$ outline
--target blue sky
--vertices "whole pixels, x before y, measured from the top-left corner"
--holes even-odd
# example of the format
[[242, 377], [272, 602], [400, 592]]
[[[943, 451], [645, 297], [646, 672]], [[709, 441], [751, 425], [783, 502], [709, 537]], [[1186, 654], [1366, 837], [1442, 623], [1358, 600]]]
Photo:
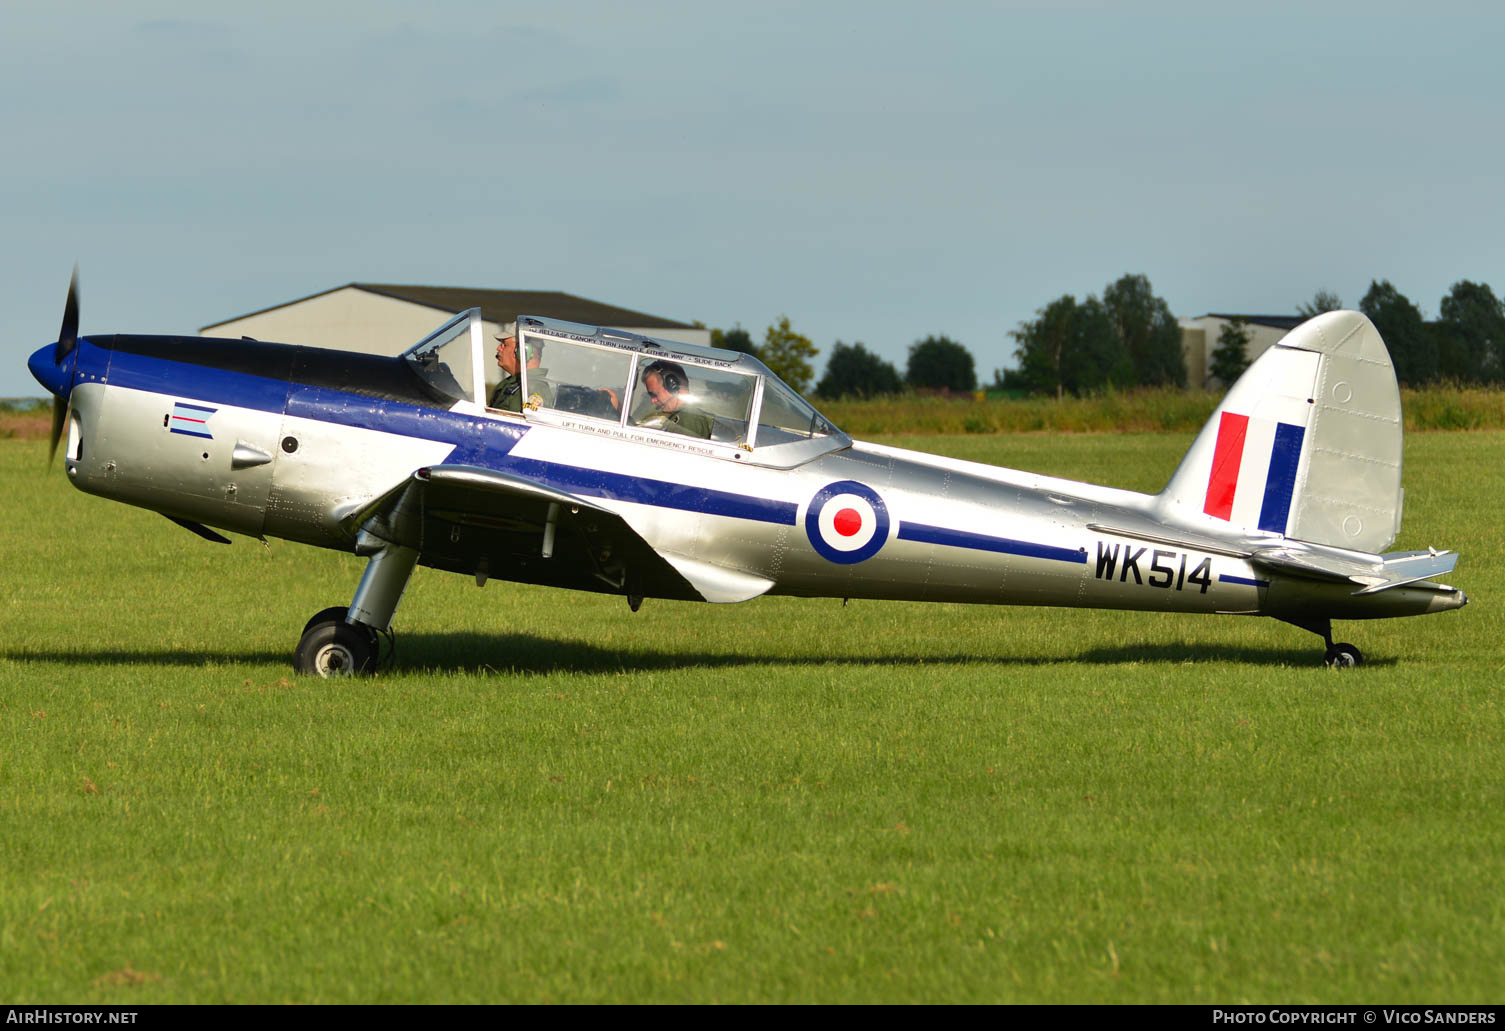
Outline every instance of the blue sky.
[[1432, 317], [1450, 284], [1464, 277], [1505, 289], [1504, 135], [1499, 130], [1505, 87], [1505, 12], [1492, 4], [1268, 4], [1227, 8], [1205, 3], [663, 3], [258, 3], [25, 3], [7, 3], [0, 45], [0, 396], [38, 396], [24, 357], [56, 336], [71, 267], [80, 264], [84, 332], [181, 332], [355, 280], [562, 290], [676, 319], [761, 330], [784, 313], [827, 354], [834, 340], [859, 341], [900, 364], [917, 337], [945, 332], [971, 348], [983, 379], [1012, 360], [1009, 330], [1060, 294], [1088, 295], [1126, 272], [1143, 272], [1179, 316], [1219, 311], [1288, 312], [1324, 287], [1355, 306], [1372, 279], [1388, 278]]

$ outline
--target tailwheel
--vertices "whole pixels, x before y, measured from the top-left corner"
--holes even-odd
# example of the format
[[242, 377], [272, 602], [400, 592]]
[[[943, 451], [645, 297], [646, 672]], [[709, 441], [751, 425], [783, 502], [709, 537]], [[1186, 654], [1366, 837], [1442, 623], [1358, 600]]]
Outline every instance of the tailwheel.
[[375, 671], [380, 650], [376, 631], [363, 625], [352, 625], [345, 622], [346, 608], [331, 608], [321, 612], [309, 621], [296, 649], [295, 668], [299, 673], [330, 677], [360, 676]]
[[1331, 619], [1325, 617], [1319, 618], [1284, 616], [1277, 616], [1283, 621], [1314, 633], [1323, 638], [1326, 648], [1323, 664], [1328, 668], [1342, 669], [1360, 666], [1365, 661], [1362, 652], [1351, 643], [1333, 643]]
[[1364, 662], [1363, 654], [1357, 647], [1349, 643], [1337, 643], [1329, 646], [1326, 651], [1324, 661], [1326, 667], [1338, 669], [1356, 667]]

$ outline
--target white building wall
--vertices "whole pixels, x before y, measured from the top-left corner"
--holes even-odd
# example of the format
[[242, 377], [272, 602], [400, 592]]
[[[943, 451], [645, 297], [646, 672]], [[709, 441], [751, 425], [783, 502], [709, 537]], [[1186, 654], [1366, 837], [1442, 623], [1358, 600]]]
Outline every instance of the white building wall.
[[348, 287], [204, 329], [202, 336], [237, 338], [244, 336], [271, 342], [391, 355], [397, 355], [452, 317], [444, 311]]
[[[1184, 318], [1177, 321], [1183, 330], [1202, 330], [1205, 334], [1205, 352], [1201, 369], [1192, 368], [1188, 361], [1188, 381], [1190, 386], [1201, 386], [1211, 389], [1225, 389], [1230, 384], [1222, 384], [1216, 381], [1211, 372], [1213, 356], [1217, 348], [1222, 327], [1230, 324], [1232, 320], [1210, 315], [1197, 318]], [[1246, 358], [1251, 362], [1285, 336], [1289, 330], [1245, 322], [1245, 329], [1251, 334], [1246, 350]]]

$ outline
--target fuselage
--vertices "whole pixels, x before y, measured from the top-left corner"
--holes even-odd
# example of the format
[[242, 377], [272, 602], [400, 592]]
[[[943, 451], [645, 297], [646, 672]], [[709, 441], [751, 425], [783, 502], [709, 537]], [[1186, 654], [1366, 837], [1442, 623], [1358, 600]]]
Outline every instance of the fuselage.
[[[603, 431], [586, 423], [508, 414], [430, 396], [399, 359], [260, 342], [117, 335], [81, 340], [72, 377], [66, 463], [69, 477], [80, 490], [239, 533], [350, 551], [349, 515], [425, 467], [462, 464], [522, 477], [611, 509], [656, 550], [766, 580], [768, 593], [808, 596], [1093, 607], [1353, 618], [1415, 614], [1462, 605], [1461, 593], [1404, 587], [1355, 598], [1351, 585], [1288, 581], [1237, 556], [1175, 544], [1157, 515], [1156, 497], [857, 442], [787, 469], [759, 463], [757, 454], [704, 447], [686, 439]], [[546, 562], [489, 569], [492, 578], [552, 583]], [[50, 347], [31, 359], [45, 383]], [[469, 572], [426, 553], [419, 562]]]

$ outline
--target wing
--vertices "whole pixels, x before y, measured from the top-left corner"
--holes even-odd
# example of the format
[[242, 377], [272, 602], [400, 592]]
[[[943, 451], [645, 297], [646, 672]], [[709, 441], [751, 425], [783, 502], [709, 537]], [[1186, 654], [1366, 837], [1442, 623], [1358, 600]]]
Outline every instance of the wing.
[[524, 477], [473, 466], [443, 465], [417, 470], [409, 479], [345, 517], [341, 525], [352, 539], [364, 533], [418, 550], [423, 565], [476, 576], [479, 583], [489, 577], [580, 590], [685, 600], [742, 601], [768, 591], [772, 581], [653, 547], [618, 514], [593, 501]]

